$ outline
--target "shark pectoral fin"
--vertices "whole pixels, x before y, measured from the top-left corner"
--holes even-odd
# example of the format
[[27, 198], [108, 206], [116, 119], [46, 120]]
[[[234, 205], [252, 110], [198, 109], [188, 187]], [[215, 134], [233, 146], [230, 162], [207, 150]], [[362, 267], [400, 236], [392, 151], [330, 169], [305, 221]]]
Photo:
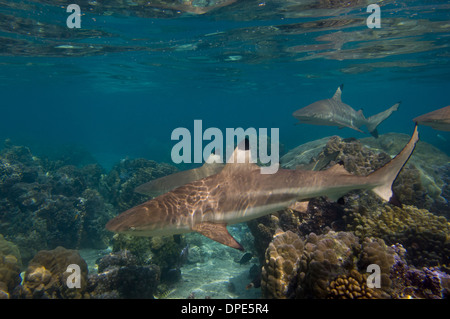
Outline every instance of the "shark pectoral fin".
[[213, 240], [225, 245], [239, 250], [244, 251], [243, 246], [234, 239], [229, 233], [225, 225], [227, 224], [206, 222], [201, 223], [196, 225], [191, 229]]

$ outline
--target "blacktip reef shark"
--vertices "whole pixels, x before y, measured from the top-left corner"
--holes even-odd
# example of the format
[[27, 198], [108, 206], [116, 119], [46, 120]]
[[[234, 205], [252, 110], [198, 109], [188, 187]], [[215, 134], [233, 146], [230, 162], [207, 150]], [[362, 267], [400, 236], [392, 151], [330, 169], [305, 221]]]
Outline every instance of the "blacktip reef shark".
[[413, 121], [419, 124], [430, 126], [434, 129], [444, 131], [450, 131], [450, 106], [446, 106], [446, 107], [430, 112], [420, 116], [413, 119]]
[[362, 110], [356, 111], [348, 105], [342, 102], [341, 98], [343, 87], [341, 84], [338, 88], [332, 98], [318, 101], [311, 104], [294, 112], [293, 115], [301, 123], [318, 125], [335, 126], [342, 128], [347, 127], [355, 130], [364, 133], [360, 128], [365, 125], [372, 136], [378, 137], [378, 133], [377, 129], [378, 125], [390, 116], [393, 112], [397, 110], [401, 102], [397, 103], [388, 109], [382, 112], [367, 118], [363, 114]]
[[261, 174], [260, 167], [251, 161], [248, 140], [241, 141], [232, 154], [238, 161], [227, 162], [224, 168], [217, 174], [186, 184], [124, 212], [108, 222], [105, 227], [112, 232], [141, 236], [157, 236], [196, 232], [225, 245], [241, 250], [244, 248], [228, 233], [227, 225], [244, 222], [284, 209], [296, 202], [326, 195], [333, 200], [337, 200], [350, 191], [360, 189], [369, 189], [386, 201], [393, 201], [392, 184], [412, 153], [419, 138], [416, 124], [413, 135], [402, 151], [393, 159], [382, 167], [367, 176], [354, 176], [338, 164], [324, 171], [311, 171], [280, 169], [275, 174]]

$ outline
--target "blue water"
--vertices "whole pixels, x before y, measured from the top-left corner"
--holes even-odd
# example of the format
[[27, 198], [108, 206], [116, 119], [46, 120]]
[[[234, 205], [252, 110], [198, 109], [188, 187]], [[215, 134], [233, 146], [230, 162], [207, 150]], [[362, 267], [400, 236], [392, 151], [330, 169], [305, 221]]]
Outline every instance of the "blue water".
[[[24, 269], [38, 251], [63, 245], [67, 248], [83, 250], [93, 274], [99, 257], [109, 258], [111, 249], [119, 250], [127, 260], [127, 248], [140, 247], [143, 260], [161, 266], [162, 276], [179, 272], [182, 279], [175, 286], [174, 298], [186, 298], [196, 292], [196, 298], [258, 298], [262, 293], [256, 285], [260, 276], [256, 271], [249, 279], [250, 269], [264, 259], [267, 233], [255, 234], [244, 224], [229, 227], [231, 232], [254, 257], [251, 263], [241, 266], [242, 253], [194, 233], [181, 238], [169, 238], [163, 249], [138, 244], [123, 248], [122, 239], [105, 230], [105, 224], [120, 213], [149, 199], [134, 192], [134, 187], [171, 172], [171, 168], [148, 161], [125, 161], [138, 158], [174, 164], [170, 153], [177, 142], [171, 139], [173, 130], [183, 127], [194, 133], [194, 120], [202, 120], [202, 129], [219, 128], [224, 134], [227, 128], [279, 129], [280, 155], [304, 143], [330, 136], [363, 138], [371, 135], [346, 128], [301, 124], [292, 116], [293, 112], [316, 101], [331, 98], [340, 84], [344, 85], [342, 100], [356, 110], [362, 109], [366, 117], [382, 112], [401, 100], [401, 107], [378, 127], [379, 135], [394, 132], [411, 135], [414, 128], [413, 118], [450, 105], [450, 4], [446, 1], [381, 1], [381, 29], [369, 29], [366, 24], [368, 2], [357, 0], [337, 1], [169, 0], [107, 0], [72, 0], [81, 7], [81, 29], [69, 29], [66, 24], [68, 1], [44, 0], [0, 1], [0, 234], [20, 248]], [[425, 175], [407, 176], [406, 198], [419, 207], [432, 207], [431, 212], [448, 218], [448, 164], [443, 155], [435, 166], [423, 167]], [[418, 267], [433, 267], [449, 260], [444, 247], [448, 232], [425, 227], [428, 235], [415, 242], [401, 241]], [[299, 212], [303, 225], [290, 213], [278, 221], [289, 229], [306, 232], [343, 223], [340, 207], [330, 214], [327, 204], [318, 204], [319, 219]], [[420, 138], [450, 156], [450, 133], [420, 125]], [[129, 290], [143, 289], [142, 298], [152, 298], [158, 291], [130, 275], [138, 283]], [[32, 297], [23, 290], [7, 287], [14, 298]], [[103, 273], [114, 283], [129, 283], [108, 270]], [[181, 265], [183, 247], [193, 248], [187, 264]], [[99, 285], [92, 297], [117, 298], [113, 292], [106, 296]], [[417, 298], [427, 297], [431, 288], [419, 286]], [[134, 274], [149, 274], [142, 261]], [[32, 155], [44, 160], [37, 161], [23, 148], [10, 145], [29, 146]], [[177, 169], [191, 169], [195, 164], [180, 164]], [[83, 164], [98, 162], [103, 169]], [[442, 200], [436, 196], [436, 186], [442, 193]], [[256, 289], [246, 289], [251, 281]], [[434, 268], [425, 269], [431, 277]], [[378, 205], [369, 199], [366, 205]], [[269, 226], [277, 224], [274, 217]]]
[[[98, 37], [58, 38], [58, 34], [40, 37], [37, 31], [28, 36], [22, 32], [2, 31], [0, 37], [10, 39], [23, 39], [31, 43], [26, 51], [2, 50], [0, 54], [0, 140], [10, 138], [14, 143], [40, 147], [57, 147], [62, 144], [78, 144], [86, 148], [106, 167], [123, 157], [144, 157], [160, 161], [171, 162], [170, 151], [175, 142], [170, 139], [171, 132], [178, 127], [193, 129], [193, 119], [202, 119], [204, 127], [233, 128], [239, 127], [280, 128], [280, 142], [290, 149], [304, 142], [331, 135], [362, 137], [367, 136], [352, 130], [321, 126], [297, 125], [292, 112], [315, 101], [331, 97], [338, 86], [344, 84], [343, 101], [357, 110], [362, 108], [367, 117], [383, 110], [402, 100], [401, 108], [379, 127], [380, 134], [391, 132], [411, 134], [413, 127], [412, 118], [448, 105], [450, 85], [448, 6], [440, 1], [416, 1], [408, 7], [396, 2], [381, 7], [382, 19], [392, 18], [417, 23], [411, 32], [389, 37], [395, 41], [407, 40], [405, 53], [393, 52], [382, 57], [367, 55], [362, 58], [329, 59], [321, 57], [297, 62], [299, 58], [337, 51], [330, 49], [291, 54], [287, 48], [308, 44], [324, 44], [317, 37], [338, 32], [357, 32], [369, 38], [346, 42], [340, 50], [350, 50], [360, 44], [383, 45], [382, 32], [398, 30], [388, 22], [379, 29], [369, 29], [363, 24], [348, 28], [338, 27], [290, 34], [262, 32], [250, 38], [248, 34], [271, 26], [290, 25], [330, 18], [344, 19], [346, 15], [366, 18], [365, 6], [355, 7], [346, 13], [322, 17], [286, 18], [276, 14], [253, 18], [249, 9], [233, 17], [233, 8], [225, 8], [202, 15], [186, 15], [168, 19], [133, 17], [132, 6], [127, 16], [122, 12], [106, 16], [83, 11], [81, 30], [100, 30], [112, 34]], [[0, 13], [11, 14], [58, 27], [64, 31], [67, 14], [63, 8], [46, 4], [38, 12], [9, 7], [0, 8]], [[118, 48], [129, 47], [128, 52], [88, 54], [79, 49], [76, 57], [61, 53], [65, 50], [57, 45], [107, 45]], [[421, 138], [450, 154], [450, 133], [421, 127]], [[371, 63], [392, 63], [384, 67], [377, 67], [355, 74], [343, 72], [346, 67]], [[50, 57], [38, 50], [43, 46], [51, 46]], [[428, 45], [414, 49], [413, 44], [429, 41]], [[395, 66], [405, 62], [412, 64], [405, 67]], [[381, 39], [372, 40], [378, 32]], [[420, 34], [413, 32], [420, 27]], [[79, 30], [72, 30], [72, 36]]]

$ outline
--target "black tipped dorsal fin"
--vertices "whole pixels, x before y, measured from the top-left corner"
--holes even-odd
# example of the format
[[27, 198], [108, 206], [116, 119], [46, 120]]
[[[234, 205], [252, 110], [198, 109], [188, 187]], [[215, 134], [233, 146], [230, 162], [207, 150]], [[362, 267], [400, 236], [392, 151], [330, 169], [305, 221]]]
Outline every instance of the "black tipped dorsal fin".
[[333, 100], [337, 100], [335, 101], [341, 102], [341, 97], [343, 88], [343, 84], [341, 84], [337, 89], [335, 93], [332, 98]]
[[219, 151], [215, 153], [211, 153], [209, 157], [208, 157], [203, 165], [207, 165], [215, 163], [222, 163], [222, 157], [220, 155], [220, 151]]
[[223, 171], [227, 172], [226, 171], [238, 169], [250, 169], [259, 168], [255, 163], [252, 157], [251, 152], [249, 139], [245, 138], [238, 145], [235, 149], [232, 154], [227, 160], [225, 167]]
[[244, 249], [241, 244], [236, 241], [229, 233], [225, 225], [227, 224], [206, 222], [201, 223], [196, 225], [192, 227], [192, 231], [193, 230], [213, 240], [230, 247], [243, 251]]

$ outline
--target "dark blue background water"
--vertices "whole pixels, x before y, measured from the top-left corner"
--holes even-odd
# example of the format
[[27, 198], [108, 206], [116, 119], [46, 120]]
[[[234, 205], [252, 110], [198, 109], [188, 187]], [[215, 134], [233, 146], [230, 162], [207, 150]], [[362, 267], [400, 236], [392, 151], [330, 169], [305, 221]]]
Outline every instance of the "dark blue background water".
[[[1, 81], [0, 86], [0, 139], [11, 138], [13, 143], [29, 145], [33, 149], [73, 144], [84, 146], [107, 168], [123, 157], [142, 157], [171, 163], [170, 150], [176, 142], [170, 140], [171, 132], [179, 126], [193, 130], [193, 119], [203, 119], [203, 130], [209, 127], [280, 128], [280, 141], [287, 150], [308, 141], [331, 135], [362, 137], [368, 136], [352, 130], [321, 126], [297, 125], [292, 112], [317, 100], [331, 97], [340, 84], [344, 84], [343, 101], [357, 110], [363, 108], [366, 117], [382, 111], [402, 100], [401, 108], [379, 127], [380, 134], [391, 132], [412, 133], [414, 117], [449, 105], [450, 79], [448, 49], [421, 53], [413, 53], [380, 59], [340, 61], [320, 59], [305, 61], [283, 58], [250, 61], [246, 59], [235, 61], [214, 60], [210, 57], [221, 50], [220, 46], [212, 50], [190, 50], [167, 52], [140, 52], [110, 53], [98, 56], [66, 57], [0, 56]], [[129, 18], [97, 17], [97, 23], [103, 22], [104, 29], [124, 33], [123, 39], [117, 38], [111, 41], [133, 43], [130, 39], [145, 37], [176, 45], [187, 44], [205, 34], [251, 26], [277, 24], [283, 21], [216, 21], [205, 16], [165, 20]], [[423, 62], [424, 66], [400, 68], [376, 68], [369, 72], [357, 74], [347, 74], [338, 71], [350, 64], [393, 61], [397, 62], [412, 60]], [[450, 155], [450, 133], [420, 127], [422, 140], [432, 143]], [[83, 28], [90, 28], [94, 23], [87, 18]], [[439, 58], [441, 62], [428, 65], [434, 58]]]

